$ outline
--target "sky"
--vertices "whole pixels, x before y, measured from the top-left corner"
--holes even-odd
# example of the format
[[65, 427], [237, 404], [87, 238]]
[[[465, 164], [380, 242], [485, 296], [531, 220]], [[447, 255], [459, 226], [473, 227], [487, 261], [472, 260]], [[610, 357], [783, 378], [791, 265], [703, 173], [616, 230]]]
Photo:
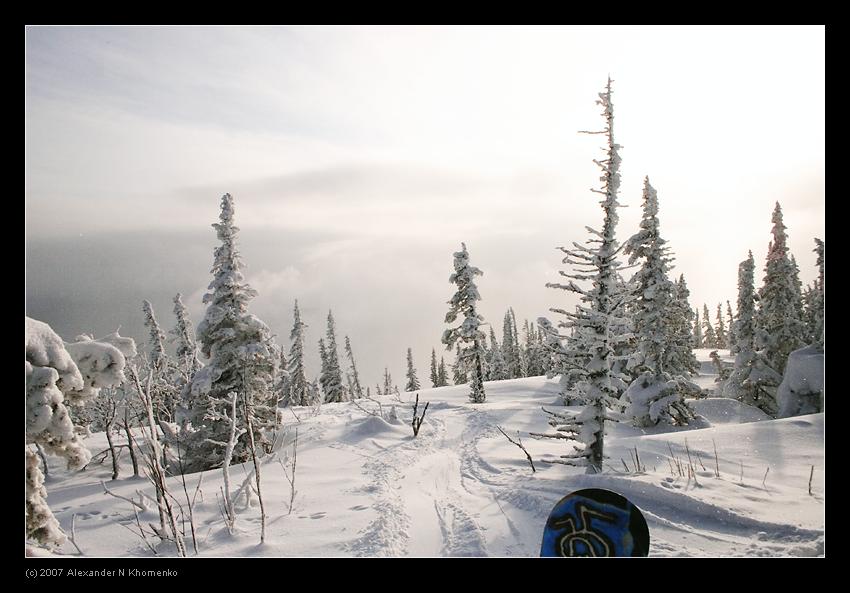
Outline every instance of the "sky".
[[403, 390], [406, 349], [412, 347], [420, 381], [426, 387], [431, 348], [440, 356], [453, 254], [465, 241], [473, 264], [480, 268], [481, 311], [500, 339], [504, 310], [513, 306], [520, 324], [576, 302], [570, 294], [545, 287], [563, 268], [557, 247], [587, 240], [586, 226], [601, 227], [602, 213], [595, 194], [599, 173], [592, 160], [602, 155], [601, 137], [576, 133], [603, 127], [597, 99], [609, 75], [613, 79], [614, 136], [622, 148], [619, 241], [638, 231], [642, 182], [646, 175], [658, 192], [662, 234], [676, 256], [674, 275], [685, 274], [694, 308], [737, 300], [737, 265], [753, 250], [757, 285], [761, 285], [774, 205], [778, 200], [804, 285], [817, 277], [813, 237], [825, 238], [824, 26], [753, 27], [29, 27], [25, 30], [25, 313], [50, 324], [66, 340], [84, 332], [102, 336], [120, 326], [122, 333], [144, 340], [141, 299], [150, 300], [164, 329], [173, 328], [172, 297], [180, 291], [196, 325], [203, 317], [202, 297], [209, 283], [221, 195], [233, 194], [247, 282], [260, 293], [250, 306], [288, 349], [294, 299], [298, 299], [313, 345], [307, 371], [318, 375], [317, 340], [324, 334], [326, 313], [332, 308], [340, 337], [349, 334], [364, 384], [377, 384], [386, 366]]

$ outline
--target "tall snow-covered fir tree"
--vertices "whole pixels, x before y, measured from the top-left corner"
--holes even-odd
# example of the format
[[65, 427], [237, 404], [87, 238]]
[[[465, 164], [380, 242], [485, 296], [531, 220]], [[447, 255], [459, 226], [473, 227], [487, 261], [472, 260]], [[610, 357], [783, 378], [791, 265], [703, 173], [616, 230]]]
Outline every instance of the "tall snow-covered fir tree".
[[673, 298], [670, 309], [670, 319], [668, 343], [664, 358], [664, 369], [672, 375], [679, 375], [686, 377], [696, 374], [699, 369], [699, 364], [693, 352], [694, 344], [694, 338], [692, 333], [694, 312], [689, 303], [689, 291], [683, 274], [674, 285]]
[[174, 312], [177, 322], [176, 326], [170, 332], [172, 336], [171, 340], [176, 343], [176, 354], [179, 366], [183, 369], [187, 370], [190, 377], [202, 366], [198, 356], [198, 351], [194, 336], [194, 330], [186, 308], [183, 302], [181, 293], [177, 293], [173, 300], [174, 304]]
[[778, 410], [775, 394], [775, 390], [782, 378], [774, 369], [770, 368], [761, 353], [756, 350], [755, 337], [756, 328], [754, 319], [755, 311], [754, 275], [755, 265], [751, 251], [748, 258], [739, 264], [737, 315], [734, 330], [737, 339], [735, 364], [732, 373], [722, 388], [723, 396], [736, 399], [744, 403], [758, 407], [769, 414], [775, 414]]
[[149, 341], [150, 351], [147, 364], [151, 373], [151, 384], [150, 388], [155, 417], [160, 420], [171, 421], [175, 420], [181, 398], [181, 391], [185, 391], [184, 387], [174, 380], [175, 366], [165, 350], [166, 335], [161, 329], [156, 319], [152, 305], [148, 300], [143, 300], [142, 307], [145, 320], [144, 325], [149, 329]]
[[527, 363], [526, 372], [528, 376], [538, 376], [546, 374], [541, 354], [541, 342], [538, 336], [538, 332], [535, 328], [534, 323], [525, 320], [524, 324], [525, 338], [525, 351]]
[[473, 403], [482, 403], [487, 399], [484, 389], [483, 360], [486, 335], [479, 329], [485, 319], [477, 312], [476, 303], [481, 298], [474, 280], [475, 276], [482, 275], [481, 270], [470, 264], [469, 255], [465, 243], [462, 243], [462, 250], [454, 253], [454, 272], [448, 280], [457, 286], [457, 290], [449, 302], [450, 308], [445, 317], [445, 323], [452, 324], [462, 315], [463, 321], [460, 325], [445, 330], [441, 341], [449, 350], [456, 345], [463, 344], [457, 364], [468, 370], [471, 391], [469, 397]]
[[289, 395], [286, 403], [290, 405], [301, 406], [311, 405], [310, 385], [306, 377], [306, 372], [304, 360], [304, 330], [307, 326], [301, 319], [297, 299], [294, 304], [294, 321], [290, 336], [291, 343], [288, 369], [289, 373]]
[[762, 351], [768, 365], [781, 376], [784, 372], [788, 356], [792, 351], [804, 346], [805, 327], [800, 316], [800, 298], [797, 273], [789, 255], [781, 208], [777, 201], [772, 217], [773, 227], [772, 231], [773, 239], [769, 244], [763, 284], [758, 293], [758, 307], [756, 313], [756, 348]]
[[625, 413], [638, 427], [652, 426], [662, 421], [677, 425], [688, 424], [696, 416], [684, 400], [683, 392], [698, 392], [699, 388], [679, 376], [672, 376], [664, 366], [675, 333], [673, 312], [674, 286], [668, 276], [671, 258], [665, 241], [660, 234], [657, 193], [646, 177], [644, 185], [643, 196], [643, 214], [639, 231], [625, 242], [623, 251], [630, 265], [642, 260], [641, 266], [632, 279], [635, 300], [631, 304], [633, 330], [636, 337], [636, 346], [627, 366], [635, 377], [622, 397], [627, 406]]
[[726, 348], [728, 344], [728, 337], [720, 303], [718, 302], [716, 314], [716, 327], [715, 332], [717, 343], [717, 348]]
[[435, 349], [432, 348], [432, 353], [430, 367], [430, 379], [432, 383], [432, 388], [439, 387], [438, 365], [437, 367], [436, 354]]
[[385, 395], [388, 395], [392, 393], [394, 389], [392, 380], [391, 375], [385, 366], [384, 378], [384, 382], [383, 387], [381, 393]]
[[408, 347], [407, 352], [407, 370], [406, 374], [407, 382], [405, 388], [406, 392], [416, 391], [421, 388], [413, 362], [412, 349]]
[[812, 310], [811, 316], [812, 320], [811, 328], [812, 338], [816, 346], [822, 350], [824, 349], [825, 333], [825, 245], [823, 240], [815, 238], [816, 247], [814, 251], [817, 255], [817, 264], [819, 271], [819, 276], [815, 283], [813, 298], [810, 305]]
[[726, 346], [729, 350], [730, 354], [734, 354], [737, 342], [737, 340], [734, 329], [734, 317], [730, 302], [726, 300], [727, 307], [726, 311], [727, 317], [727, 325], [728, 329], [727, 336], [727, 342]]
[[513, 348], [518, 365], [516, 378], [527, 377], [527, 363], [524, 350], [520, 341], [518, 326], [515, 313], [512, 307], [509, 307], [509, 311], [512, 327]]
[[502, 355], [504, 359], [509, 379], [523, 377], [523, 369], [522, 352], [520, 351], [516, 320], [512, 307], [506, 311], [503, 323], [503, 330]]
[[663, 372], [665, 356], [671, 332], [670, 325], [672, 321], [669, 312], [673, 299], [673, 284], [669, 279], [670, 261], [669, 250], [660, 234], [657, 193], [646, 176], [643, 191], [643, 214], [639, 231], [625, 242], [623, 253], [629, 256], [628, 263], [632, 265], [642, 259], [641, 266], [631, 279], [636, 297], [631, 306], [634, 332], [637, 338], [636, 349], [629, 362], [628, 368], [638, 374], [649, 370], [655, 375]]
[[449, 385], [448, 380], [448, 376], [445, 364], [444, 357], [441, 358], [438, 368], [438, 382], [437, 386], [440, 387]]
[[277, 401], [279, 407], [284, 407], [289, 405], [290, 389], [289, 374], [288, 370], [289, 366], [285, 352], [285, 348], [280, 348], [280, 358], [276, 383]]
[[326, 385], [328, 380], [328, 361], [327, 350], [324, 338], [320, 338], [318, 341], [320, 361], [320, 373], [318, 379], [323, 395], [327, 393], [327, 389]]
[[349, 361], [350, 369], [349, 374], [351, 378], [351, 399], [361, 399], [364, 395], [356, 365], [349, 337], [346, 334], [345, 339], [345, 349], [346, 355]]
[[144, 324], [149, 332], [149, 337], [150, 353], [149, 358], [151, 366], [158, 372], [163, 371], [167, 363], [167, 357], [164, 344], [166, 337], [165, 333], [161, 329], [156, 319], [152, 305], [148, 300], [143, 300], [142, 306], [144, 317]]
[[[599, 94], [598, 104], [602, 106], [606, 125], [602, 132], [590, 132], [606, 136], [605, 158], [593, 161], [602, 169], [601, 188], [590, 190], [602, 195], [603, 225], [601, 231], [589, 230], [591, 237], [584, 246], [574, 242], [573, 249], [560, 248], [566, 255], [562, 262], [574, 266], [575, 273], [559, 272], [570, 281], [566, 284], [550, 283], [547, 286], [572, 292], [580, 296], [582, 304], [578, 306], [575, 313], [559, 309], [550, 309], [566, 316], [568, 320], [560, 325], [574, 330], [575, 349], [590, 353], [590, 360], [583, 369], [573, 369], [577, 376], [587, 404], [581, 413], [575, 418], [554, 413], [549, 423], [569, 438], [576, 438], [584, 447], [572, 454], [562, 456], [558, 462], [568, 464], [584, 464], [591, 473], [601, 472], [604, 459], [604, 436], [608, 405], [615, 405], [616, 390], [612, 385], [612, 368], [614, 349], [610, 336], [611, 318], [619, 305], [612, 297], [616, 289], [618, 261], [617, 257], [618, 247], [615, 235], [618, 220], [617, 207], [617, 195], [620, 183], [620, 166], [619, 145], [614, 141], [611, 81], [609, 77], [605, 91]], [[591, 283], [589, 288], [581, 288], [575, 281]]]
[[[248, 311], [248, 304], [257, 294], [244, 280], [237, 242], [238, 228], [234, 223], [234, 204], [231, 194], [225, 194], [221, 200], [220, 222], [214, 224], [220, 244], [214, 251], [213, 278], [202, 301], [207, 305], [205, 316], [197, 328], [197, 336], [203, 355], [209, 359], [207, 365], [195, 373], [191, 384], [192, 406], [188, 416], [194, 431], [188, 434], [185, 463], [187, 472], [203, 471], [220, 465], [223, 461], [229, 435], [228, 422], [223, 421], [229, 393], [235, 392], [238, 397], [236, 426], [246, 428], [246, 401], [252, 413], [251, 423], [254, 442], [259, 449], [267, 442], [266, 430], [275, 426], [277, 401], [274, 385], [279, 359], [279, 350], [267, 325]], [[250, 456], [247, 431], [239, 439], [233, 451], [232, 463], [244, 463]]]
[[326, 344], [327, 372], [323, 386], [326, 403], [347, 401], [348, 398], [342, 381], [342, 377], [335, 334], [335, 321], [330, 310], [327, 319]]
[[693, 347], [698, 349], [704, 347], [704, 340], [702, 332], [702, 327], [700, 319], [699, 312], [698, 308], [695, 308], [693, 315], [694, 320], [693, 333]]
[[490, 342], [491, 346], [489, 350], [489, 371], [488, 380], [504, 380], [509, 378], [508, 368], [503, 356], [502, 349], [497, 341], [495, 331], [491, 324], [490, 329]]
[[703, 347], [708, 348], [718, 348], [717, 341], [717, 337], [713, 326], [710, 319], [709, 311], [705, 303], [703, 306], [703, 316], [702, 320], [703, 324]]
[[176, 343], [176, 350], [177, 362], [173, 388], [178, 400], [173, 411], [175, 421], [182, 421], [186, 416], [187, 411], [190, 406], [190, 390], [192, 377], [202, 366], [198, 354], [198, 349], [194, 337], [195, 332], [180, 293], [177, 293], [173, 300], [174, 304], [174, 312], [177, 322], [176, 326], [170, 331], [171, 336], [170, 340]]

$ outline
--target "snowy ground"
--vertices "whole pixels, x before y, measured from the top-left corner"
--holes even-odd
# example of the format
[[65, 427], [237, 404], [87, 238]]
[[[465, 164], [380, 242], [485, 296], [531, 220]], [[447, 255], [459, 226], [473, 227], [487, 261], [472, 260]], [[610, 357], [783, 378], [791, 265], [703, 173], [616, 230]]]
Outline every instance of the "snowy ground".
[[[399, 418], [397, 423], [366, 414], [349, 403], [324, 405], [317, 415], [296, 407], [300, 422], [292, 415], [287, 440], [277, 456], [262, 466], [264, 500], [268, 516], [266, 543], [259, 546], [259, 509], [255, 501], [238, 503], [237, 533], [230, 535], [224, 526], [216, 497], [222, 483], [221, 470], [206, 472], [201, 488], [203, 499], [194, 509], [201, 556], [538, 556], [545, 517], [559, 498], [579, 488], [597, 486], [621, 492], [644, 512], [651, 534], [650, 556], [811, 556], [824, 554], [824, 467], [823, 414], [768, 421], [759, 411], [730, 400], [709, 398], [693, 405], [712, 425], [707, 429], [643, 430], [623, 425], [610, 426], [606, 444], [609, 465], [603, 475], [589, 476], [580, 469], [544, 462], [569, 451], [564, 441], [530, 439], [528, 431], [549, 432], [541, 406], [557, 410], [557, 382], [542, 377], [485, 383], [487, 403], [468, 404], [466, 386], [420, 390], [420, 401], [431, 401], [418, 438], [412, 435], [410, 394], [401, 394], [405, 403], [383, 397], [385, 412], [394, 404]], [[143, 479], [133, 479], [126, 454], [122, 460], [122, 477], [110, 483], [109, 462], [75, 473], [65, 472], [59, 463], [51, 464], [47, 499], [66, 532], [75, 513], [77, 545], [89, 556], [152, 556], [151, 552], [127, 527], [136, 527], [131, 504], [103, 493], [101, 479], [117, 494], [139, 500], [138, 490], [152, 496], [152, 487]], [[289, 513], [290, 487], [280, 461], [287, 461], [296, 425], [298, 435], [295, 507]], [[513, 436], [518, 430], [538, 469], [534, 474], [522, 452], [497, 431], [497, 424]], [[707, 362], [698, 381], [705, 389], [714, 386], [714, 368]], [[689, 453], [696, 472], [693, 478], [680, 476], [674, 465], [677, 459], [687, 466]], [[95, 454], [106, 447], [104, 435], [95, 434], [86, 441]], [[241, 465], [230, 468], [233, 481], [241, 483], [247, 472]], [[630, 452], [636, 448], [645, 471], [635, 472]], [[173, 494], [183, 497], [180, 477], [169, 478]], [[143, 522], [157, 522], [155, 512], [141, 513]], [[188, 476], [189, 494], [194, 490], [199, 474]], [[169, 545], [160, 545], [158, 554], [174, 555]], [[808, 491], [811, 467], [815, 466], [811, 496]], [[708, 350], [696, 351], [700, 360], [708, 360]]]

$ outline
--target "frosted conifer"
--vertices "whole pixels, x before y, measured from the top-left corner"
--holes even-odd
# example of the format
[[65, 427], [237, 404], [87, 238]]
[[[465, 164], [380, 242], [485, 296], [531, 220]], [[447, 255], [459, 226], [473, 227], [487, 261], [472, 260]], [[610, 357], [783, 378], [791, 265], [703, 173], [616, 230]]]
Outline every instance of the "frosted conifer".
[[706, 348], [717, 348], [717, 337], [713, 326], [710, 320], [709, 311], [705, 303], [703, 306], [703, 316], [702, 320], [703, 324], [703, 346]]
[[[252, 436], [258, 449], [267, 443], [266, 430], [275, 427], [277, 402], [274, 386], [279, 360], [279, 350], [267, 325], [248, 311], [248, 304], [257, 294], [244, 280], [237, 242], [238, 228], [234, 223], [234, 204], [231, 194], [225, 194], [221, 200], [220, 222], [214, 224], [220, 244], [214, 251], [213, 279], [202, 301], [208, 305], [204, 318], [198, 326], [197, 335], [202, 354], [209, 359], [207, 365], [195, 373], [191, 383], [192, 406], [188, 416], [194, 431], [188, 434], [185, 463], [187, 472], [204, 471], [223, 463], [229, 432], [228, 422], [224, 421], [230, 392], [238, 393], [237, 425], [246, 429], [246, 403], [252, 411]], [[243, 463], [250, 458], [249, 436], [243, 433], [233, 451], [232, 463]]]
[[438, 386], [449, 386], [448, 377], [445, 364], [444, 357], [441, 357], [440, 363], [438, 367]]
[[311, 400], [304, 362], [304, 330], [307, 326], [301, 319], [297, 299], [294, 305], [294, 323], [290, 335], [291, 346], [288, 365], [289, 377], [289, 391], [288, 404], [298, 406], [306, 406], [311, 404]]
[[734, 317], [730, 303], [727, 299], [726, 303], [727, 305], [727, 324], [728, 328], [727, 341], [727, 348], [729, 348], [730, 354], [735, 354], [735, 351], [737, 340], [734, 329]]
[[[575, 343], [567, 355], [577, 350], [589, 354], [590, 360], [584, 368], [571, 369], [587, 402], [583, 411], [575, 418], [552, 416], [549, 423], [570, 438], [577, 438], [584, 448], [573, 454], [565, 455], [557, 462], [569, 464], [584, 463], [591, 473], [601, 472], [604, 459], [604, 437], [607, 406], [614, 405], [616, 390], [612, 385], [612, 368], [614, 349], [610, 336], [611, 317], [620, 304], [612, 298], [616, 288], [618, 261], [615, 234], [617, 222], [617, 195], [620, 183], [620, 158], [613, 134], [613, 106], [611, 100], [611, 81], [609, 77], [606, 90], [599, 95], [606, 126], [603, 131], [594, 133], [605, 134], [607, 142], [604, 159], [593, 161], [602, 169], [601, 188], [591, 190], [602, 195], [601, 205], [604, 214], [602, 231], [588, 229], [591, 234], [587, 247], [573, 242], [573, 249], [560, 248], [566, 255], [562, 262], [576, 267], [576, 273], [559, 272], [570, 281], [566, 284], [551, 283], [546, 285], [579, 294], [582, 302], [574, 313], [559, 309], [550, 309], [566, 316], [568, 320], [559, 325], [573, 330]], [[575, 281], [588, 282], [592, 285], [587, 288], [580, 287]]]
[[345, 339], [345, 349], [346, 355], [349, 361], [350, 367], [351, 386], [350, 389], [352, 399], [359, 399], [364, 396], [352, 349], [349, 338], [346, 334]]
[[430, 378], [432, 383], [432, 387], [439, 387], [439, 380], [435, 349], [432, 348], [432, 352], [430, 368]]
[[420, 389], [420, 384], [416, 374], [416, 371], [414, 367], [412, 353], [412, 348], [407, 348], [407, 374], [406, 372], [407, 383], [405, 389], [406, 392], [416, 391]]
[[786, 235], [780, 206], [777, 201], [772, 217], [773, 227], [772, 231], [773, 239], [769, 245], [763, 286], [758, 291], [758, 308], [756, 312], [756, 348], [762, 351], [768, 365], [782, 376], [790, 352], [804, 346], [805, 328], [800, 317], [800, 294], [795, 266], [789, 258]]
[[683, 398], [683, 392], [692, 392], [700, 390], [682, 377], [670, 374], [665, 367], [675, 332], [673, 312], [674, 308], [674, 287], [667, 274], [670, 268], [670, 258], [666, 244], [660, 235], [657, 193], [646, 177], [644, 186], [643, 199], [643, 214], [639, 231], [625, 243], [623, 253], [629, 256], [629, 265], [640, 259], [644, 261], [632, 280], [636, 297], [631, 304], [633, 326], [636, 339], [636, 348], [629, 361], [629, 369], [635, 377], [622, 397], [627, 404], [626, 413], [636, 426], [651, 426], [663, 420], [673, 424], [687, 424], [696, 417]]
[[693, 331], [693, 347], [698, 349], [704, 347], [704, 341], [702, 333], [702, 328], [699, 315], [699, 310], [694, 308], [693, 316], [694, 320]]
[[718, 304], [716, 314], [716, 329], [715, 331], [717, 344], [717, 348], [726, 348], [728, 343], [728, 338], [722, 314], [721, 304]]
[[479, 329], [485, 318], [477, 312], [476, 303], [481, 298], [474, 281], [475, 276], [483, 274], [480, 269], [471, 265], [466, 245], [462, 242], [462, 250], [454, 253], [454, 272], [448, 280], [457, 285], [457, 291], [449, 302], [450, 308], [445, 318], [445, 323], [454, 323], [459, 316], [463, 316], [463, 321], [460, 325], [445, 330], [441, 341], [450, 350], [453, 346], [463, 344], [457, 364], [463, 366], [469, 373], [471, 389], [470, 400], [475, 403], [483, 403], [486, 398], [483, 383], [484, 379], [482, 362], [484, 351], [485, 334]]
[[781, 380], [781, 376], [767, 364], [762, 354], [756, 351], [755, 340], [755, 326], [754, 261], [751, 251], [748, 258], [739, 264], [737, 315], [734, 330], [737, 339], [735, 364], [732, 373], [722, 388], [723, 395], [760, 408], [768, 414], [775, 414], [778, 409], [775, 398], [775, 388]]

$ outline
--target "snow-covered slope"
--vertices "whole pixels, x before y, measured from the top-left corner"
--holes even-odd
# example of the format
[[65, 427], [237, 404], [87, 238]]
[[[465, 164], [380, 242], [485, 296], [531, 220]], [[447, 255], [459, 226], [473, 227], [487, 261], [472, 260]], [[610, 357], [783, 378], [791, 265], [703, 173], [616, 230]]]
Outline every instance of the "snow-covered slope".
[[[325, 404], [315, 416], [309, 408], [296, 408], [300, 421], [290, 412], [286, 441], [276, 457], [263, 466], [263, 489], [268, 517], [266, 543], [259, 546], [259, 509], [255, 501], [238, 501], [237, 532], [232, 536], [224, 526], [216, 497], [222, 482], [221, 471], [205, 472], [202, 485], [203, 499], [194, 508], [201, 556], [538, 556], [545, 518], [557, 500], [580, 487], [599, 486], [623, 493], [644, 511], [651, 533], [650, 556], [807, 556], [824, 554], [823, 445], [823, 414], [765, 421], [758, 411], [728, 400], [702, 399], [696, 408], [711, 424], [710, 429], [666, 431], [611, 425], [605, 448], [610, 457], [604, 475], [589, 476], [581, 469], [545, 462], [569, 451], [565, 441], [531, 439], [527, 433], [549, 431], [541, 406], [558, 409], [557, 382], [539, 377], [486, 383], [486, 404], [468, 403], [468, 386], [420, 390], [420, 402], [431, 402], [418, 438], [412, 437], [412, 394], [382, 398], [385, 418], [394, 406], [398, 421], [369, 415], [351, 403]], [[139, 500], [139, 491], [154, 495], [146, 481], [124, 477], [109, 483], [108, 463], [72, 475], [52, 465], [48, 500], [66, 531], [76, 512], [77, 544], [90, 556], [144, 556], [152, 554], [127, 527], [136, 528], [131, 504], [103, 493], [102, 479], [114, 493]], [[289, 513], [290, 487], [282, 466], [289, 466], [296, 426], [298, 438], [294, 507]], [[498, 432], [497, 425], [513, 436], [518, 432], [535, 462], [535, 474], [521, 451]], [[95, 454], [106, 447], [102, 433], [86, 440]], [[232, 481], [241, 484], [249, 468], [231, 467]], [[179, 476], [170, 478], [172, 492], [182, 501], [183, 491]], [[200, 475], [196, 474], [186, 477], [190, 496]], [[156, 523], [156, 514], [148, 511], [141, 520]], [[634, 449], [644, 470], [635, 473]], [[130, 475], [128, 460], [122, 459], [123, 476]], [[173, 554], [167, 543], [157, 549], [162, 554]], [[362, 407], [377, 410], [375, 403], [363, 402]], [[811, 496], [807, 485], [814, 465]], [[695, 472], [688, 478], [689, 457]]]

